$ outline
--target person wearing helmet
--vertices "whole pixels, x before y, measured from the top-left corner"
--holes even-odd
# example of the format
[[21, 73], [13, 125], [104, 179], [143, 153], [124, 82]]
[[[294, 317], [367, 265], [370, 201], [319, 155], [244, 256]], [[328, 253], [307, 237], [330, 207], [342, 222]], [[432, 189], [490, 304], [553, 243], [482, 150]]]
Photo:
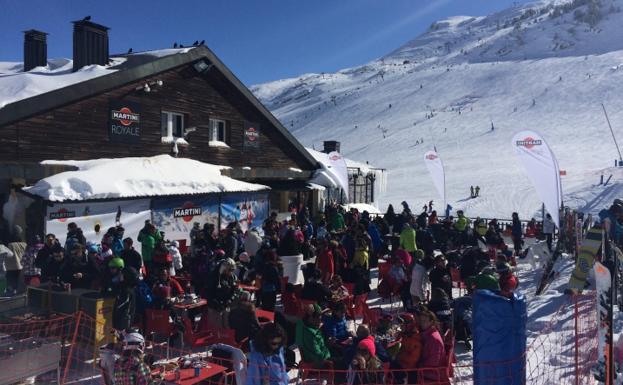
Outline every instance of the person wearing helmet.
[[145, 339], [140, 333], [136, 332], [126, 333], [122, 340], [123, 350], [121, 355], [114, 365], [114, 385], [154, 385], [158, 382], [153, 379], [151, 375], [151, 370], [144, 360]]
[[516, 277], [513, 273], [509, 264], [504, 262], [497, 262], [496, 269], [499, 276], [500, 294], [507, 297], [511, 297], [514, 291], [518, 285], [518, 281]]
[[113, 328], [119, 330], [124, 330], [130, 327], [133, 320], [135, 308], [135, 288], [138, 283], [138, 272], [133, 268], [129, 266], [125, 266], [123, 259], [116, 257], [108, 261], [108, 267], [103, 280], [102, 293], [104, 296], [116, 298], [113, 308]]

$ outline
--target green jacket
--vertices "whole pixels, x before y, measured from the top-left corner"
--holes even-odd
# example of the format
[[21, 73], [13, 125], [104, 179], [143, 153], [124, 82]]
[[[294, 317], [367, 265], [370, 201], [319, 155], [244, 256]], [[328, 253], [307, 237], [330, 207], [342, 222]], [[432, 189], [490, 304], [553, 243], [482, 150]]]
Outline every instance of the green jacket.
[[459, 216], [457, 220], [454, 226], [455, 226], [455, 229], [461, 232], [465, 231], [468, 225], [468, 219], [464, 216]]
[[343, 229], [346, 227], [345, 224], [343, 215], [341, 213], [337, 213], [333, 218], [332, 222], [332, 226], [333, 230], [338, 231]]
[[156, 234], [151, 234], [146, 231], [140, 230], [137, 240], [141, 243], [141, 253], [144, 261], [149, 262], [152, 260], [153, 253], [156, 245], [161, 239], [159, 230], [154, 233]]
[[326, 345], [322, 334], [319, 329], [311, 328], [305, 325], [302, 320], [298, 320], [296, 326], [296, 334], [295, 339], [301, 354], [303, 362], [318, 364], [330, 358], [330, 353]]
[[400, 235], [400, 247], [401, 247], [408, 252], [413, 252], [417, 250], [416, 239], [416, 230], [407, 225], [402, 231]]

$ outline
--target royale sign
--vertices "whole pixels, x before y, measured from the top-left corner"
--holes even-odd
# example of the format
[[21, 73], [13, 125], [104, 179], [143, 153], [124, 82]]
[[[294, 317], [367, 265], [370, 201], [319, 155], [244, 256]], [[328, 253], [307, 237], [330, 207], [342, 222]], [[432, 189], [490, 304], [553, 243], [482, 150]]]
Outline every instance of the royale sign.
[[110, 102], [109, 125], [109, 137], [111, 141], [127, 143], [138, 143], [140, 140], [140, 107], [138, 104], [124, 101], [113, 100]]

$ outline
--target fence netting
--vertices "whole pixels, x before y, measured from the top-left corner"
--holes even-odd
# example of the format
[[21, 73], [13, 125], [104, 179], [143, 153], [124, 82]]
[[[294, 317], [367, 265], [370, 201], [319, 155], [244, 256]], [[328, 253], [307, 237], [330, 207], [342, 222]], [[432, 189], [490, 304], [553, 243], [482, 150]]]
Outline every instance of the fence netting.
[[[309, 364], [301, 364], [288, 369], [289, 383], [354, 385], [373, 384], [473, 384], [475, 370], [480, 373], [478, 384], [525, 384], [544, 385], [557, 384], [582, 385], [595, 383], [591, 371], [597, 359], [597, 322], [594, 291], [581, 295], [569, 296], [550, 318], [528, 324], [528, 347], [522, 356], [511, 362], [487, 362], [474, 369], [470, 354], [450, 354], [448, 366], [443, 368], [423, 368], [408, 370], [395, 370], [392, 365], [385, 363], [359, 370]], [[38, 384], [104, 384], [103, 371], [100, 366], [100, 344], [112, 340], [112, 335], [85, 313], [80, 312], [72, 315], [51, 314], [44, 316], [24, 315], [7, 319], [0, 323], [0, 368], [11, 368], [6, 374], [0, 374], [0, 380], [14, 379], [17, 384], [26, 380]], [[175, 384], [175, 369], [181, 365], [180, 380], [194, 375], [192, 361], [200, 361], [205, 369], [212, 374], [201, 383], [220, 384], [236, 384], [241, 381], [260, 385], [273, 382], [277, 367], [250, 367], [240, 370], [247, 363], [234, 356], [215, 356], [210, 349], [185, 347], [178, 342], [148, 337], [147, 353], [156, 373]], [[525, 375], [518, 376], [510, 367], [522, 364]], [[185, 367], [190, 361], [191, 368]]]

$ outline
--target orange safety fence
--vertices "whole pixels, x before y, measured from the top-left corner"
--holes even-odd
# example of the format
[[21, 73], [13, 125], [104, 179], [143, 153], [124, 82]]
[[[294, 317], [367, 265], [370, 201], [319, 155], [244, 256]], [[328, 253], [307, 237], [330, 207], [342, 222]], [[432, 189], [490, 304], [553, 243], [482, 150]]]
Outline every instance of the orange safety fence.
[[[509, 368], [511, 362], [497, 362], [483, 363], [475, 370], [487, 373], [478, 384], [532, 384], [536, 385], [559, 384], [577, 385], [594, 384], [591, 369], [597, 360], [597, 340], [596, 299], [594, 292], [582, 295], [570, 296], [553, 315], [542, 321], [537, 317], [528, 327], [528, 334], [536, 337], [528, 340], [528, 348], [522, 357], [517, 357], [516, 362], [525, 362], [525, 381], [514, 377]], [[99, 346], [95, 346], [95, 339], [101, 340], [101, 325], [84, 313], [80, 312], [73, 315], [52, 315], [45, 317], [24, 317], [0, 323], [0, 359], [25, 354], [30, 362], [36, 363], [45, 360], [42, 352], [34, 347], [50, 342], [60, 345], [60, 371], [51, 370], [44, 374], [38, 373], [36, 384], [105, 384], [99, 364]], [[450, 354], [451, 365], [441, 368], [421, 368], [404, 371], [385, 364], [377, 370], [352, 371], [340, 363], [329, 369], [321, 369], [311, 365], [303, 364], [289, 371], [290, 382], [341, 384], [355, 385], [362, 384], [391, 384], [400, 383], [433, 385], [450, 384], [472, 384], [474, 371], [471, 357], [468, 353]], [[152, 342], [148, 335], [147, 355], [154, 361], [163, 361], [170, 358], [201, 354], [203, 362], [210, 361], [211, 371], [219, 365], [228, 368], [223, 372], [216, 373], [204, 382], [217, 385], [234, 384], [235, 374], [233, 370], [237, 363], [228, 358], [206, 357], [206, 347], [193, 348], [181, 345], [179, 338], [174, 344], [167, 344], [167, 339], [157, 338]], [[15, 376], [21, 378], [30, 374], [31, 366], [15, 367]], [[269, 373], [268, 368], [248, 368], [248, 374]], [[181, 377], [191, 376], [191, 369], [181, 371]], [[9, 340], [27, 342], [18, 344], [2, 344]], [[259, 385], [267, 383], [264, 378], [253, 382]]]

